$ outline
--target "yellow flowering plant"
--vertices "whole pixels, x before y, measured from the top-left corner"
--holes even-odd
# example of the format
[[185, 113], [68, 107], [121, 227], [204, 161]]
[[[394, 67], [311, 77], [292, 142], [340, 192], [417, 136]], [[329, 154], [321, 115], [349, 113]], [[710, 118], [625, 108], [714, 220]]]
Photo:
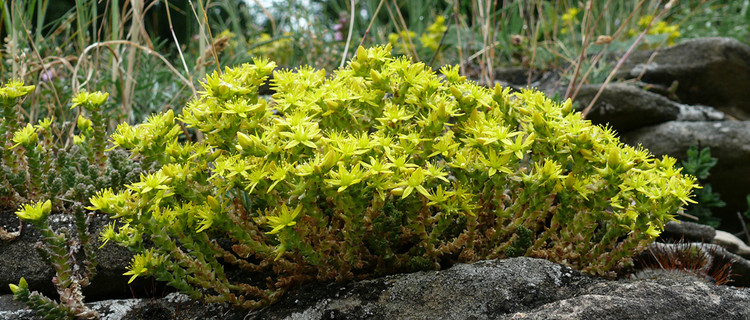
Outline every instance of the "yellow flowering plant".
[[[592, 125], [573, 110], [571, 101], [553, 102], [536, 90], [513, 93], [506, 87], [483, 88], [459, 75], [458, 67], [442, 67], [439, 75], [422, 64], [391, 56], [390, 46], [358, 49], [349, 64], [330, 75], [309, 67], [274, 72], [275, 63], [260, 59], [207, 77], [202, 95], [189, 103], [180, 116], [156, 115], [143, 125], [121, 129], [111, 138], [114, 145], [133, 151], [133, 156], [156, 161], [158, 170], [120, 191], [105, 190], [92, 197], [90, 210], [106, 211], [121, 222], [108, 228], [101, 238], [127, 247], [136, 253], [128, 276], [153, 276], [196, 298], [254, 309], [276, 301], [285, 290], [309, 281], [348, 280], [392, 273], [445, 268], [455, 263], [524, 255], [548, 259], [596, 275], [610, 277], [632, 264], [631, 256], [643, 250], [662, 231], [664, 226], [688, 201], [696, 178], [681, 174], [673, 158], [654, 159], [644, 148], [622, 145], [612, 130]], [[203, 133], [205, 138], [198, 142], [179, 142], [176, 137], [180, 123]], [[273, 71], [273, 95], [269, 98], [258, 96], [258, 89]], [[155, 131], [176, 134], [165, 139], [151, 134]]]
[[654, 15], [645, 15], [638, 19], [637, 24], [640, 30], [631, 29], [627, 31], [630, 37], [634, 37], [645, 29], [650, 25], [650, 27], [646, 34], [657, 37], [660, 36], [655, 43], [645, 44], [648, 46], [655, 47], [664, 42], [668, 46], [674, 45], [676, 39], [677, 39], [682, 35], [679, 30], [679, 25], [674, 24], [670, 24], [665, 21], [661, 20], [654, 22]]
[[[0, 133], [5, 139], [2, 145], [2, 165], [0, 165], [0, 199], [9, 207], [14, 208], [21, 204], [52, 199], [54, 208], [64, 211], [61, 198], [84, 203], [95, 191], [104, 187], [117, 187], [136, 178], [142, 170], [121, 151], [114, 152], [114, 158], [109, 160], [105, 152], [106, 147], [105, 116], [102, 111], [102, 106], [108, 99], [108, 93], [82, 91], [72, 98], [72, 108], [80, 107], [88, 116], [82, 113], [73, 125], [78, 128], [61, 127], [52, 117], [39, 120], [36, 124], [30, 123], [23, 124], [24, 118], [21, 108], [21, 101], [34, 91], [35, 86], [28, 86], [19, 81], [12, 80], [0, 86], [0, 107], [2, 111], [3, 120], [0, 126]], [[74, 144], [66, 146], [52, 132], [67, 132], [77, 128], [78, 134], [72, 136]], [[4, 232], [0, 227], [0, 235]]]
[[577, 17], [581, 9], [575, 8], [570, 8], [562, 14], [560, 18], [562, 22], [561, 26], [560, 33], [564, 35], [573, 29], [579, 22]]

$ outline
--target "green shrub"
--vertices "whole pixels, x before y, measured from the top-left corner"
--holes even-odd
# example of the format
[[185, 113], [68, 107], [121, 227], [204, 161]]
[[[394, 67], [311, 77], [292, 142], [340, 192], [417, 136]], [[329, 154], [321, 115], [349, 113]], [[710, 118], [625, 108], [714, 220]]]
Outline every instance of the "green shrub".
[[[154, 116], [145, 124], [133, 127], [122, 124], [112, 136], [113, 143], [162, 166], [119, 193], [104, 189], [91, 199], [91, 210], [100, 210], [120, 219], [101, 234], [104, 241], [112, 240], [137, 252], [126, 274], [136, 277], [151, 274], [195, 298], [253, 308], [275, 301], [285, 289], [309, 281], [346, 280], [399, 272], [444, 268], [454, 263], [521, 255], [540, 257], [571, 266], [593, 275], [612, 276], [663, 231], [663, 226], [688, 200], [696, 178], [682, 175], [673, 158], [653, 159], [646, 150], [622, 145], [611, 130], [592, 125], [572, 111], [571, 102], [554, 103], [538, 91], [511, 92], [506, 88], [485, 89], [459, 76], [457, 67], [443, 67], [440, 77], [420, 63], [392, 57], [389, 46], [358, 50], [350, 64], [327, 78], [325, 72], [308, 67], [274, 73], [272, 100], [258, 96], [257, 90], [276, 65], [263, 59], [208, 76], [203, 84], [205, 91], [176, 120], [171, 112]], [[205, 138], [198, 142], [178, 142], [178, 121], [203, 133]]]

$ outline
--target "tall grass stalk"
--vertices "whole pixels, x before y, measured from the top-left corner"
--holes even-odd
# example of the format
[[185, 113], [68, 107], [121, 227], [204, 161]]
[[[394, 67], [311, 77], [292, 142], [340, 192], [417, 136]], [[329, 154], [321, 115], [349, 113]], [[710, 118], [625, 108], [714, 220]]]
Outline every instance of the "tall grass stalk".
[[595, 104], [605, 88], [613, 78], [615, 74], [627, 59], [650, 29], [654, 21], [657, 21], [670, 11], [675, 0], [671, 0], [666, 4], [664, 5], [655, 18], [650, 20], [648, 24], [625, 53], [619, 60], [617, 64], [608, 76], [594, 97], [587, 106], [581, 112], [583, 117], [585, 118]]
[[[355, 18], [355, 1], [351, 0], [350, 3], [351, 11], [350, 9], [349, 30], [346, 43], [344, 48], [344, 52], [342, 55], [341, 63], [339, 64], [339, 68], [343, 68], [346, 61], [348, 52], [352, 37]], [[373, 17], [373, 21], [377, 14], [377, 10]], [[363, 39], [364, 41], [364, 36]]]

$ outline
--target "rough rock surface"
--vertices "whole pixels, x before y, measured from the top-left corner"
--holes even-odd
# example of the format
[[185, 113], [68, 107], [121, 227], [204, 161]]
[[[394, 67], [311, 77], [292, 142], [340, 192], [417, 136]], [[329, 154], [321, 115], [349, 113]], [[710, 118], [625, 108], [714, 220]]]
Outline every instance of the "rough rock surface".
[[[483, 261], [472, 264], [460, 264], [444, 271], [403, 274], [344, 284], [310, 284], [288, 294], [277, 304], [255, 312], [230, 310], [218, 305], [207, 305], [200, 307], [177, 294], [171, 294], [164, 299], [126, 300], [111, 301], [116, 307], [99, 303], [92, 307], [105, 312], [103, 319], [114, 319], [114, 310], [119, 310], [116, 317], [123, 319], [170, 319], [174, 318], [201, 319], [435, 319], [696, 319], [750, 319], [750, 289], [711, 285], [693, 278], [677, 275], [651, 280], [627, 280], [612, 281], [585, 276], [572, 269], [543, 260], [528, 258], [512, 259]], [[0, 318], [12, 320], [32, 319], [27, 311], [15, 311], [0, 312]]]
[[632, 145], [642, 145], [657, 156], [670, 155], [682, 160], [686, 158], [688, 148], [692, 145], [696, 145], [701, 148], [710, 147], [712, 157], [718, 158], [718, 164], [712, 170], [707, 180], [726, 203], [726, 207], [714, 211], [714, 215], [722, 218], [722, 229], [731, 232], [739, 232], [739, 227], [736, 212], [744, 212], [747, 208], [746, 197], [750, 192], [750, 121], [724, 121], [720, 122], [702, 121], [693, 122], [671, 121], [658, 125], [639, 129], [623, 134], [620, 139], [625, 143]]
[[[88, 303], [89, 307], [99, 313], [101, 319], [106, 320], [165, 320], [184, 319], [189, 320], [198, 319], [213, 320], [211, 319], [241, 320], [246, 311], [232, 310], [226, 306], [218, 304], [207, 304], [190, 300], [186, 295], [172, 293], [162, 298], [120, 299], [106, 300]], [[11, 295], [0, 295], [0, 319], [7, 320], [42, 320], [42, 317], [25, 308], [22, 304], [13, 300]]]
[[621, 79], [630, 79], [642, 76], [642, 81], [667, 87], [671, 86], [673, 82], [677, 81], [676, 95], [682, 103], [709, 105], [742, 120], [750, 119], [750, 59], [750, 47], [732, 38], [701, 38], [684, 42], [656, 52], [652, 51], [636, 52], [627, 59], [615, 77]]
[[744, 241], [730, 233], [721, 230], [717, 230], [714, 238], [712, 242], [725, 247], [729, 251], [734, 253], [746, 259], [750, 259], [750, 247]]
[[664, 230], [660, 236], [660, 239], [667, 239], [673, 241], [681, 241], [702, 242], [711, 243], [718, 232], [715, 229], [709, 226], [686, 221], [677, 222], [675, 221], [670, 221], [665, 225]]
[[[726, 118], [724, 114], [709, 107], [685, 105], [673, 101], [661, 95], [647, 91], [632, 85], [621, 83], [613, 83], [605, 87], [595, 104], [586, 117], [595, 124], [608, 124], [621, 134], [632, 130], [675, 120], [680, 121], [720, 121]], [[602, 85], [583, 85], [576, 97], [576, 101], [584, 108], [589, 105], [600, 89]]]

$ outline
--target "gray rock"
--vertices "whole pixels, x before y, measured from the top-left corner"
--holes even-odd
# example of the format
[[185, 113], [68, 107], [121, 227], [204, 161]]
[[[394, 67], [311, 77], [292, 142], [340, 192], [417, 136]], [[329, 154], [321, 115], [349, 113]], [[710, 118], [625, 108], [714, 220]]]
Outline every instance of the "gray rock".
[[[561, 77], [558, 71], [540, 71], [536, 69], [529, 70], [529, 68], [521, 67], [497, 68], [494, 73], [495, 83], [505, 87], [510, 87], [516, 90], [520, 90], [524, 88], [533, 88], [543, 92], [549, 97], [553, 97], [556, 95], [563, 95], [565, 87], [561, 84]], [[482, 83], [480, 79], [479, 83]]]
[[530, 69], [526, 67], [502, 67], [494, 70], [494, 83], [489, 84], [482, 75], [482, 69], [477, 65], [465, 65], [464, 71], [467, 77], [471, 80], [482, 86], [486, 86], [491, 88], [498, 84], [503, 87], [508, 87], [516, 91], [519, 91], [526, 88], [533, 88], [545, 93], [550, 98], [563, 95], [565, 89], [559, 72], [555, 70], [548, 70]]
[[659, 237], [658, 241], [675, 243], [676, 242], [690, 242], [711, 243], [719, 245], [727, 251], [737, 255], [745, 259], [750, 259], [750, 247], [740, 238], [730, 233], [720, 230], [715, 230], [713, 227], [687, 221], [670, 221], [665, 224], [664, 230]]
[[660, 239], [667, 239], [673, 241], [707, 242], [711, 242], [716, 235], [717, 231], [713, 228], [709, 226], [687, 221], [682, 221], [678, 222], [674, 221], [670, 221], [665, 225], [664, 230], [660, 236]]
[[[24, 303], [14, 300], [12, 295], [8, 294], [3, 294], [5, 295], [0, 295], [0, 311], [17, 311], [25, 309]], [[1, 318], [6, 319], [7, 315], [0, 313]]]
[[524, 67], [508, 67], [506, 68], [497, 68], [494, 72], [494, 76], [496, 81], [500, 81], [509, 84], [517, 86], [523, 86], [531, 84], [531, 82], [538, 81], [541, 76], [542, 72], [537, 69], [531, 69]]
[[746, 307], [750, 299], [750, 290], [708, 285], [695, 279], [681, 280], [674, 282], [632, 281], [628, 280], [610, 281], [588, 277], [568, 268], [543, 260], [526, 258], [484, 261], [468, 265], [458, 265], [448, 270], [437, 272], [422, 272], [406, 275], [398, 275], [336, 287], [310, 287], [288, 295], [278, 304], [250, 314], [249, 319], [508, 319], [627, 319], [640, 318], [665, 319], [706, 317], [713, 318], [750, 317], [750, 310]]
[[721, 228], [730, 232], [740, 232], [736, 213], [747, 210], [746, 196], [750, 193], [750, 139], [750, 121], [731, 121], [713, 122], [703, 121], [693, 122], [671, 121], [659, 125], [643, 128], [626, 133], [620, 137], [623, 142], [630, 145], [642, 145], [657, 156], [669, 155], [682, 160], [686, 159], [686, 151], [692, 144], [701, 147], [710, 147], [712, 156], [718, 158], [718, 165], [712, 169], [707, 181], [728, 205], [724, 208], [714, 209], [714, 215], [723, 219]]
[[[635, 86], [623, 83], [613, 83], [606, 86], [588, 114], [586, 118], [590, 120], [595, 124], [608, 124], [620, 134], [636, 129], [675, 120], [686, 121], [717, 121], [725, 119], [725, 115], [709, 107], [685, 105], [672, 101], [661, 95], [644, 90]], [[583, 85], [579, 91], [575, 101], [579, 103], [581, 108], [588, 106], [602, 86], [598, 85]]]
[[713, 242], [724, 247], [729, 251], [738, 255], [746, 259], [750, 259], [750, 247], [743, 241], [739, 238], [725, 231], [717, 230]]
[[[163, 298], [157, 299], [116, 299], [99, 301], [86, 304], [93, 310], [99, 313], [101, 319], [122, 320], [161, 320], [184, 319], [226, 320], [240, 320], [247, 311], [239, 310], [232, 310], [227, 306], [219, 304], [206, 304], [196, 301], [192, 301], [185, 295], [173, 293]], [[0, 319], [9, 320], [42, 320], [42, 316], [22, 307], [14, 306], [9, 308], [3, 301], [12, 300], [12, 295], [1, 295], [0, 300]]]
[[625, 62], [616, 75], [620, 79], [630, 79], [642, 76], [642, 81], [668, 87], [676, 80], [678, 85], [675, 93], [682, 103], [709, 105], [742, 120], [750, 119], [750, 69], [750, 47], [734, 39], [728, 38], [700, 38], [682, 43], [656, 52], [650, 51], [635, 52]]
[[[695, 319], [750, 319], [750, 289], [712, 285], [692, 277], [668, 276], [651, 280], [623, 280], [613, 281], [589, 277], [569, 268], [544, 260], [529, 258], [481, 261], [471, 264], [459, 264], [447, 270], [394, 275], [376, 279], [340, 284], [309, 284], [297, 290], [289, 292], [275, 305], [256, 311], [230, 310], [224, 305], [194, 303], [181, 294], [171, 294], [162, 299], [118, 300], [89, 304], [106, 319], [171, 319], [175, 317], [187, 319], [450, 319]], [[12, 320], [34, 319], [29, 311], [9, 310], [0, 313], [0, 318]]]
[[678, 102], [677, 106], [681, 109], [679, 113], [676, 120], [679, 121], [723, 121], [729, 119], [724, 113], [713, 108], [714, 107], [699, 105], [695, 105], [679, 104]]
[[608, 320], [625, 319], [750, 319], [750, 311], [747, 307], [749, 289], [737, 289], [714, 286], [705, 283], [680, 279], [669, 280], [645, 281], [628, 283], [616, 282], [600, 282], [581, 290], [581, 294], [576, 296], [546, 304], [534, 310], [514, 314], [510, 319], [604, 319]]
[[[447, 270], [394, 275], [376, 279], [340, 284], [309, 284], [297, 290], [289, 292], [275, 305], [256, 311], [229, 310], [223, 305], [193, 303], [180, 294], [170, 294], [166, 298], [155, 300], [119, 300], [90, 304], [107, 319], [117, 309], [117, 319], [170, 319], [174, 317], [190, 319], [450, 319], [694, 319], [750, 319], [750, 289], [711, 285], [696, 278], [667, 276], [653, 280], [623, 280], [613, 281], [589, 277], [569, 268], [543, 260], [528, 258], [513, 259], [482, 261], [471, 264], [459, 264]], [[32, 319], [28, 311], [13, 310], [0, 313], [0, 318], [13, 320]]]

